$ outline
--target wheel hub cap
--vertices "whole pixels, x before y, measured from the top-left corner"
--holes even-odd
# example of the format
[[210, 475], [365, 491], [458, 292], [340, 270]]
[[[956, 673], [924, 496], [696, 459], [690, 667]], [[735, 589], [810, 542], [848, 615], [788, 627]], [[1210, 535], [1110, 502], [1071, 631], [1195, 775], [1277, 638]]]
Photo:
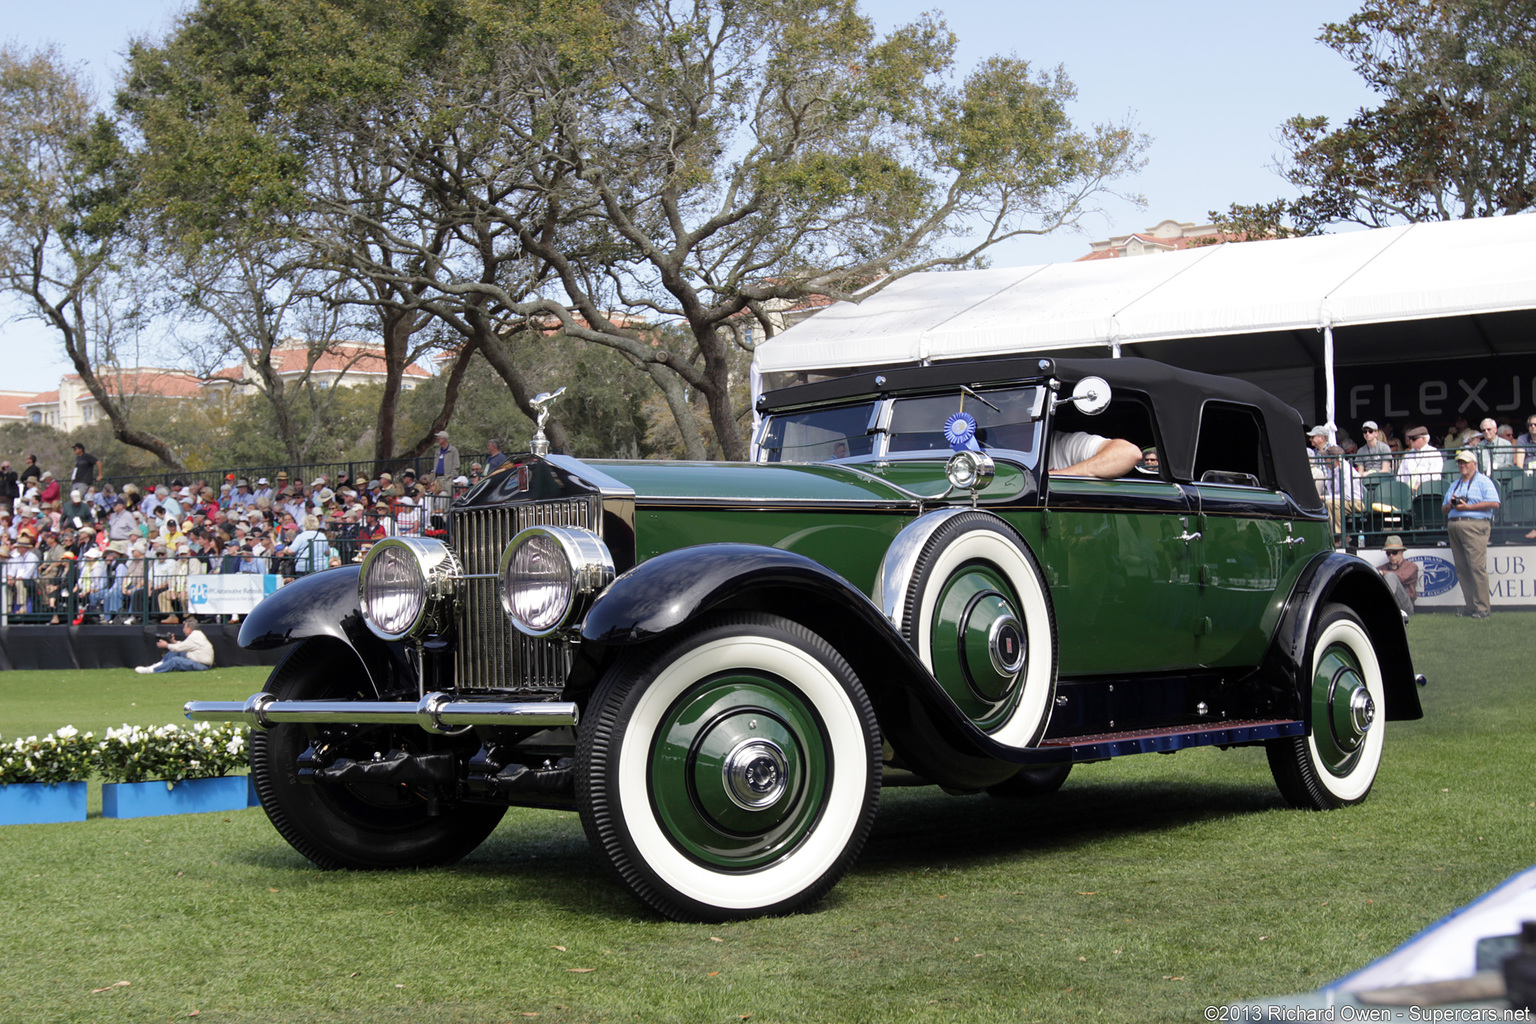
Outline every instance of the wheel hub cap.
[[733, 803], [746, 810], [757, 810], [772, 804], [783, 795], [788, 783], [786, 755], [778, 745], [767, 740], [752, 739], [739, 744], [725, 757], [722, 768], [724, 790]]
[[1331, 773], [1340, 777], [1347, 775], [1361, 754], [1366, 736], [1373, 725], [1377, 707], [1365, 681], [1365, 676], [1353, 652], [1346, 645], [1334, 644], [1327, 649], [1319, 660], [1313, 682], [1313, 736], [1321, 763]]
[[744, 672], [715, 676], [679, 699], [663, 718], [651, 748], [649, 785], [653, 805], [668, 837], [681, 852], [700, 862], [727, 869], [749, 870], [770, 862], [804, 838], [816, 821], [833, 769], [820, 726], [800, 695], [774, 678]]
[[1375, 704], [1368, 690], [1362, 686], [1355, 690], [1350, 700], [1350, 710], [1355, 730], [1363, 736], [1369, 729], [1374, 721], [1375, 713]]

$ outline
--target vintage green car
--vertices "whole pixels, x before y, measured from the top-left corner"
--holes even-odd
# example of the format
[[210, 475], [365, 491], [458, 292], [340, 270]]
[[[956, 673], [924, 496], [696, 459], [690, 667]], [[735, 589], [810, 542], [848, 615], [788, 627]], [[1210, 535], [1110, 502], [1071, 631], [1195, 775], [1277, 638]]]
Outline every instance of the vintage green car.
[[1332, 548], [1328, 518], [1313, 484], [1296, 412], [1250, 384], [1133, 359], [1072, 362], [1017, 357], [860, 373], [765, 394], [754, 463], [580, 461], [535, 449], [483, 481], [449, 511], [447, 540], [396, 537], [375, 545], [362, 564], [307, 576], [262, 602], [241, 628], [245, 647], [294, 646], [262, 692], [243, 703], [191, 702], [191, 719], [249, 719], [254, 785], [277, 832], [320, 867], [378, 868], [451, 862], [481, 844], [511, 804], [578, 810], [589, 838], [635, 895], [666, 916], [717, 920], [791, 911], [819, 899], [849, 869], [870, 831], [883, 781], [1017, 797], [1056, 789], [1074, 763], [1201, 745], [1264, 745], [1281, 792], [1295, 806], [1326, 809], [1363, 800], [1382, 759], [1384, 721], [1422, 716], [1401, 613], [1371, 565]]

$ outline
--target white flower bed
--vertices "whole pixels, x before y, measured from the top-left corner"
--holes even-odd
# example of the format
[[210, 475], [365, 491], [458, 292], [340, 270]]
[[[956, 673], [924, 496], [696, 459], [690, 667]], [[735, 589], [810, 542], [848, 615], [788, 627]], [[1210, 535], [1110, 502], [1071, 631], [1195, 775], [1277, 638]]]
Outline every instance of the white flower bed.
[[104, 740], [96, 742], [92, 733], [81, 733], [70, 725], [44, 736], [0, 742], [0, 784], [33, 783], [55, 784], [85, 780], [98, 773], [105, 782], [180, 781], [224, 776], [246, 764], [246, 725], [200, 722], [190, 726], [166, 725], [154, 728], [125, 725], [117, 729], [109, 729]]

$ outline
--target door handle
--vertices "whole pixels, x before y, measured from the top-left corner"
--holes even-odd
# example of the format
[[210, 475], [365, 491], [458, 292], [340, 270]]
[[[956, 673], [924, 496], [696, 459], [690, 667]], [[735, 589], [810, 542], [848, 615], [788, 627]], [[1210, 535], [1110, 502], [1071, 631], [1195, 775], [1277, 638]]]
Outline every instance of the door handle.
[[1173, 539], [1182, 540], [1187, 544], [1191, 541], [1202, 537], [1201, 532], [1197, 531], [1192, 533], [1187, 531], [1178, 535]]

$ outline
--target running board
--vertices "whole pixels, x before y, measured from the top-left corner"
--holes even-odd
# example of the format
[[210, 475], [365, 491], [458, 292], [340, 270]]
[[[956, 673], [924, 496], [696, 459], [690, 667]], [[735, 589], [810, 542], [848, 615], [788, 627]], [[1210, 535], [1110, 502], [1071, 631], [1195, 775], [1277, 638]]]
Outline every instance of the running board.
[[268, 729], [283, 723], [380, 725], [417, 725], [431, 733], [447, 733], [474, 726], [548, 728], [577, 725], [578, 705], [568, 702], [503, 702], [455, 700], [441, 692], [430, 693], [415, 702], [320, 700], [279, 700], [271, 693], [259, 692], [243, 702], [221, 701], [188, 701], [183, 709], [189, 721], [245, 721], [255, 728]]
[[[1059, 763], [1093, 761], [1134, 754], [1154, 752], [1170, 753], [1180, 749], [1199, 746], [1226, 746], [1258, 742], [1281, 737], [1306, 735], [1304, 721], [1283, 719], [1279, 720], [1235, 720], [1220, 726], [1179, 727], [1065, 737], [1047, 738], [1036, 747], [1036, 751], [1047, 750], [1060, 752]], [[1047, 759], [1035, 757], [1030, 761], [1043, 763]]]

